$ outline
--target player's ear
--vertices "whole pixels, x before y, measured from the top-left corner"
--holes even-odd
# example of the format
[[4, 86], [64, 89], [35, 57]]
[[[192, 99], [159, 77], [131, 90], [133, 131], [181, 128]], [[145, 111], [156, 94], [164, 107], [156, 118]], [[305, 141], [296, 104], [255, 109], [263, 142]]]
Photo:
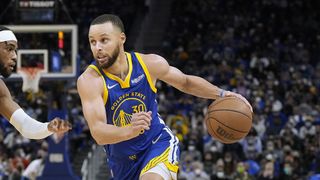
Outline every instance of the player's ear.
[[126, 40], [126, 36], [124, 32], [121, 32], [120, 37], [120, 41], [121, 39], [122, 44], [124, 44]]

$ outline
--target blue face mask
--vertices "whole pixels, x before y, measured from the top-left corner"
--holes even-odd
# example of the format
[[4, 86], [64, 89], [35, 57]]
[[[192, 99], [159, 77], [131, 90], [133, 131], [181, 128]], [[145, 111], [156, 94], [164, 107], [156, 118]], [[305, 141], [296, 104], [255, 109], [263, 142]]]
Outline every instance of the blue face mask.
[[291, 175], [292, 173], [292, 168], [290, 166], [286, 166], [285, 168], [284, 166], [284, 173], [287, 175]]
[[305, 123], [305, 125], [308, 129], [309, 128], [312, 126], [312, 123], [308, 121], [308, 122]]

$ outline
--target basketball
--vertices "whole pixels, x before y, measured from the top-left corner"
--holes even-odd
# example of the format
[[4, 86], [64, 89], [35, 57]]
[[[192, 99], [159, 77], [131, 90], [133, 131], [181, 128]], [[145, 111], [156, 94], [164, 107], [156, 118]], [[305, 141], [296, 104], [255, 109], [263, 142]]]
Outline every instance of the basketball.
[[205, 119], [206, 126], [209, 134], [216, 139], [221, 142], [225, 144], [229, 144], [234, 143], [240, 140], [246, 136], [250, 130], [252, 125], [252, 113], [249, 107], [245, 103], [244, 101], [236, 97], [224, 97], [216, 100], [209, 106]]

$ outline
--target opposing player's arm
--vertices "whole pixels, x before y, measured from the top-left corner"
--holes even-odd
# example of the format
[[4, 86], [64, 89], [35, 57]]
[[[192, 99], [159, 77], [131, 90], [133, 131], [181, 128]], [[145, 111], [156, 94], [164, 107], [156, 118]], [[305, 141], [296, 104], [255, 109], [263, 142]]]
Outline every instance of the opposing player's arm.
[[13, 113], [21, 107], [15, 102], [14, 102], [8, 89], [5, 84], [1, 79], [0, 81], [0, 112], [5, 118], [9, 120]]
[[31, 139], [42, 139], [50, 135], [55, 132], [66, 132], [71, 128], [69, 123], [64, 121], [57, 118], [49, 123], [43, 123], [36, 120], [27, 115], [16, 102], [14, 102], [9, 91], [7, 87], [1, 79], [0, 82], [0, 114], [10, 121], [11, 124], [25, 137]]
[[103, 90], [104, 90], [102, 78], [91, 73], [85, 72], [79, 78], [77, 82], [77, 86], [79, 94], [81, 99], [82, 107], [84, 115], [89, 127], [92, 136], [99, 145], [112, 144], [131, 139], [132, 138], [138, 136], [141, 129], [149, 129], [143, 123], [136, 126], [135, 125], [126, 127], [119, 127], [112, 125], [106, 123], [107, 119], [107, 116], [105, 111], [105, 107], [103, 99]]
[[182, 72], [178, 69], [174, 67], [169, 65], [167, 61], [163, 57], [153, 54], [143, 55], [142, 59], [143, 59], [146, 64], [151, 75], [153, 80], [159, 79], [169, 84], [183, 92], [199, 97], [203, 98], [212, 99], [216, 99], [221, 95], [222, 89], [218, 88], [217, 86], [213, 85], [204, 79], [200, 77], [191, 75], [187, 75]]

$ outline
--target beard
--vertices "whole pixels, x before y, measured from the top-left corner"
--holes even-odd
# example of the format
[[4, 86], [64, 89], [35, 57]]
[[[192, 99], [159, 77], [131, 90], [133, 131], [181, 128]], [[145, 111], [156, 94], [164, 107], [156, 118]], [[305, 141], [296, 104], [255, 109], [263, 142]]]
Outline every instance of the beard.
[[101, 64], [96, 60], [96, 62], [99, 66], [100, 68], [105, 69], [106, 69], [112, 66], [115, 62], [119, 55], [120, 51], [120, 49], [118, 45], [112, 53], [110, 57], [108, 57], [108, 59], [107, 63]]
[[0, 63], [0, 76], [1, 74], [4, 78], [8, 78], [11, 74], [12, 73], [11, 70], [6, 69], [4, 64], [1, 62]]

